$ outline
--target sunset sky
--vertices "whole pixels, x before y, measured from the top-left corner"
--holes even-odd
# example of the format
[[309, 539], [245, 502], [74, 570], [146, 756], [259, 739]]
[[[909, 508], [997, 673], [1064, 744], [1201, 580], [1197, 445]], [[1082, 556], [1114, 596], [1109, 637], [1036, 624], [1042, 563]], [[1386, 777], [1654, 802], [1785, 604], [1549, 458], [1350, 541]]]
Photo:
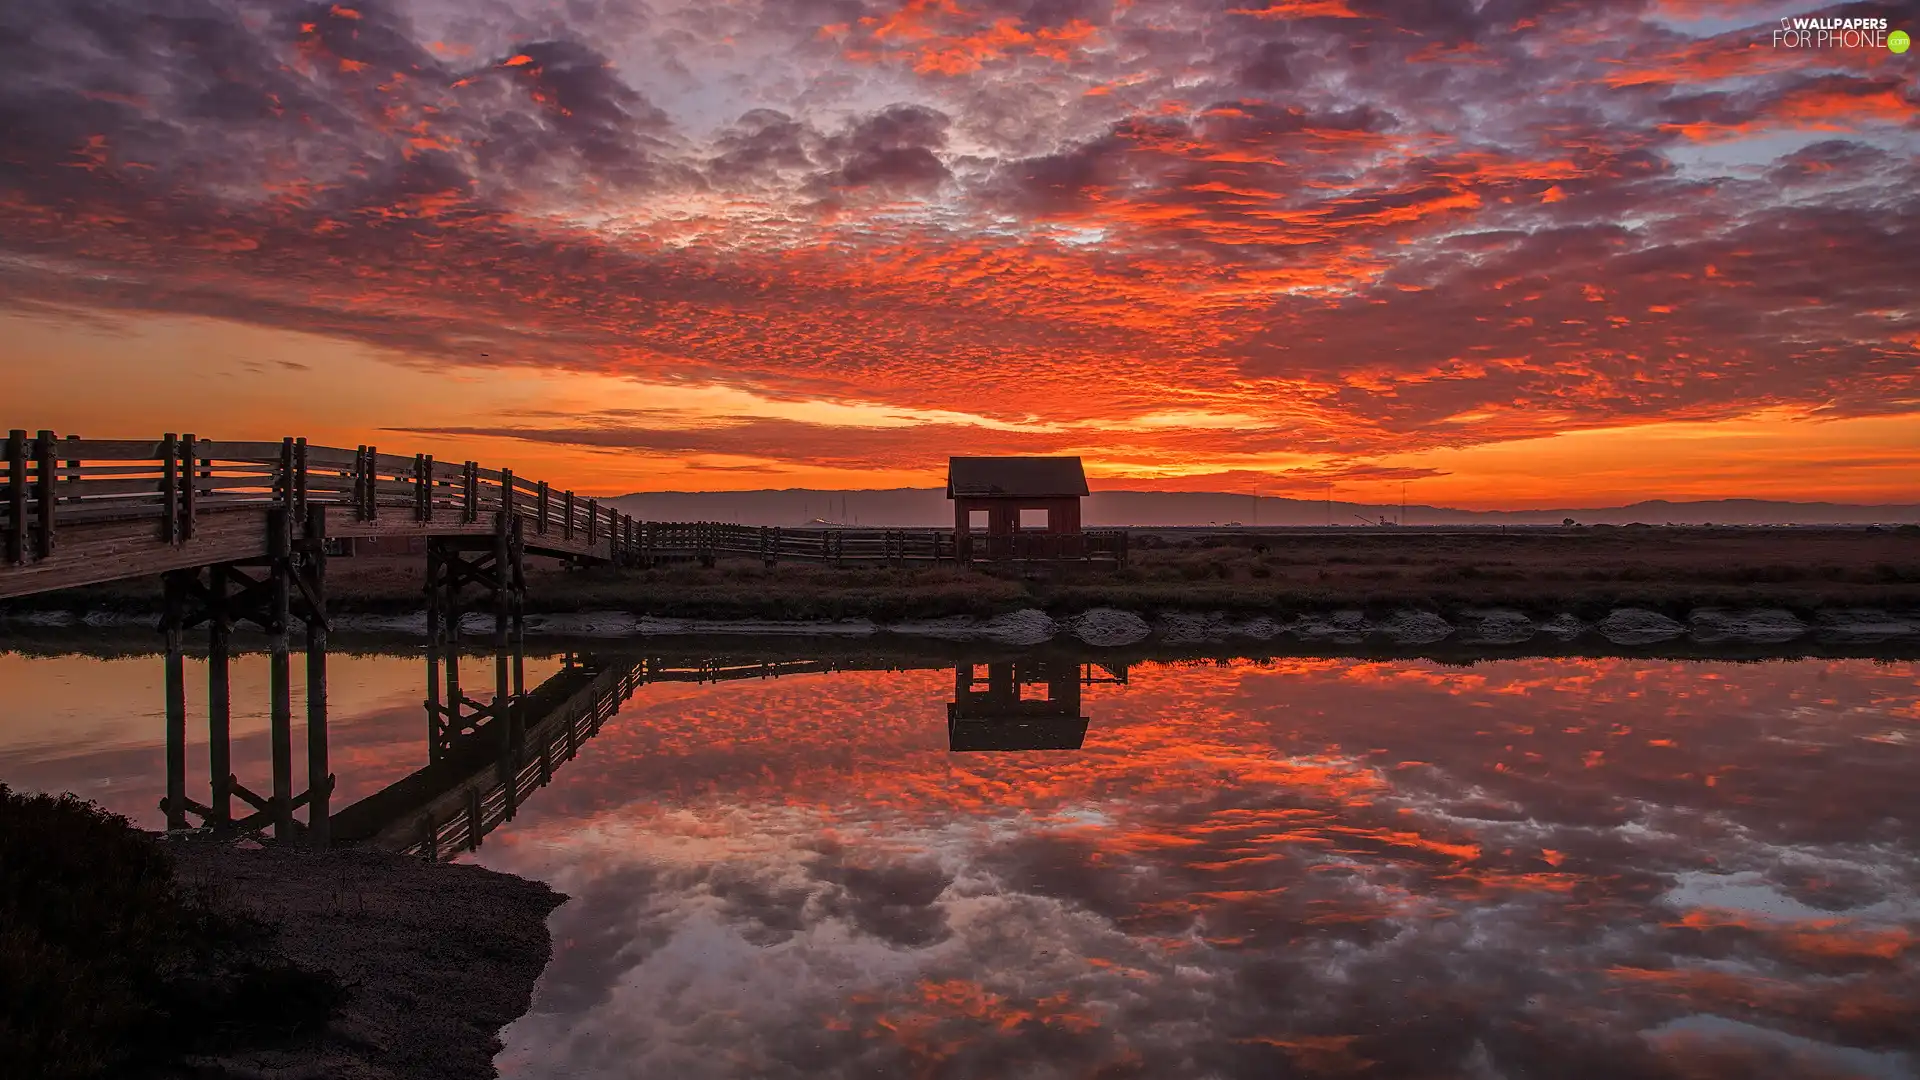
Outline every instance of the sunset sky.
[[1875, 17], [1920, 33], [1920, 5], [1515, 0], [434, 0], [301, 4], [220, 0], [10, 0], [0, 11], [0, 359], [5, 424], [112, 438], [190, 430], [215, 439], [282, 437], [476, 459], [585, 491], [936, 486], [950, 453], [1080, 453], [1096, 488], [1155, 488], [1394, 500], [1486, 508], [1725, 496], [1920, 502], [1920, 51], [1773, 47], [1782, 16]]

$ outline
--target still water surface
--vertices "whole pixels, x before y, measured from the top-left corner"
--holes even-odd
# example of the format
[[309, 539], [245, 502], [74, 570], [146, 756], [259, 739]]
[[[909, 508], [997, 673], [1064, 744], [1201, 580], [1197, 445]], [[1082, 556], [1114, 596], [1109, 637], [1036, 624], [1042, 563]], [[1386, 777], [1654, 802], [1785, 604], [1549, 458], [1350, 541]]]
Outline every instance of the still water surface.
[[[1842, 660], [1728, 663], [1579, 658], [1511, 659], [1455, 668], [1421, 660], [1295, 658], [1256, 662], [1132, 665], [1121, 683], [1096, 666], [1090, 683], [1014, 686], [1038, 713], [1052, 696], [1071, 750], [951, 751], [983, 729], [949, 726], [950, 704], [991, 688], [1007, 669], [972, 665], [790, 676], [776, 680], [644, 686], [557, 777], [467, 859], [549, 882], [573, 898], [552, 916], [556, 950], [527, 1015], [506, 1029], [500, 1067], [508, 1077], [1915, 1077], [1920, 1066], [1920, 663]], [[73, 789], [152, 827], [161, 824], [160, 660], [0, 656], [0, 778], [20, 788]], [[412, 656], [335, 656], [331, 705], [339, 807], [425, 764], [421, 660]], [[236, 772], [265, 769], [265, 730], [254, 716], [235, 745]], [[263, 657], [237, 660], [235, 703], [265, 701]], [[530, 683], [558, 664], [529, 660]]]

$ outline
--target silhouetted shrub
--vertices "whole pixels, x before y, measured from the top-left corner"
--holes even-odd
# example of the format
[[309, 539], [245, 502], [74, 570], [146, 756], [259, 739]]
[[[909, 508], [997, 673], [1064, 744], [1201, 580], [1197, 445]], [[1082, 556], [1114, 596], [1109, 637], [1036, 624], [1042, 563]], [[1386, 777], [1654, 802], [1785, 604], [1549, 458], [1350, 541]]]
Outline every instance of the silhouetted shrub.
[[169, 856], [157, 839], [134, 828], [127, 820], [77, 798], [19, 795], [0, 783], [0, 1056], [5, 1074], [59, 1080], [273, 1043], [324, 1024], [341, 992], [332, 977], [293, 968], [271, 955], [262, 925], [215, 911], [176, 886]]

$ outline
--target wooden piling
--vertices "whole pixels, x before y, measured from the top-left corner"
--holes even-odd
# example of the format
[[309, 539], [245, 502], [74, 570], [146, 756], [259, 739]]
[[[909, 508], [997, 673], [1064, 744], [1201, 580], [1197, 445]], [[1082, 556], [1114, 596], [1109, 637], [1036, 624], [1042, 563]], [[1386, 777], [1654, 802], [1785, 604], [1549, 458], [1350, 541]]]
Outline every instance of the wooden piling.
[[173, 571], [163, 577], [163, 629], [165, 637], [165, 711], [167, 794], [163, 804], [167, 829], [172, 830], [183, 829], [187, 826], [186, 771], [186, 728], [184, 674], [184, 634], [185, 592], [182, 571]]
[[[294, 837], [291, 747], [291, 686], [289, 625], [291, 618], [291, 511], [284, 504], [268, 510], [267, 528], [268, 546], [270, 726], [272, 783], [271, 812], [275, 840], [291, 841]], [[287, 463], [291, 464], [291, 439], [286, 445]]]
[[228, 608], [229, 570], [223, 563], [209, 567], [209, 661], [208, 665], [210, 806], [215, 830], [223, 832], [232, 825], [231, 709], [230, 651], [232, 616]]
[[306, 653], [308, 813], [307, 838], [312, 846], [324, 848], [330, 844], [330, 797], [333, 780], [329, 771], [327, 658], [328, 630], [325, 603], [326, 555], [326, 506], [317, 504], [308, 507], [305, 534], [307, 580], [310, 587], [307, 599]]

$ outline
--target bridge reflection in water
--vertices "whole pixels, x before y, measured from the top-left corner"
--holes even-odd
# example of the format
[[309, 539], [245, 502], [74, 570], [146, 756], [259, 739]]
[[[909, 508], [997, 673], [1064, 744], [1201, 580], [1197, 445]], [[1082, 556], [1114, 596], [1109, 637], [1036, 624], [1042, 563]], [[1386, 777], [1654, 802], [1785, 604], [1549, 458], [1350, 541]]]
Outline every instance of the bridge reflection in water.
[[[525, 638], [517, 632], [506, 635], [506, 648], [491, 652], [460, 649], [456, 635], [443, 632], [424, 652], [427, 765], [326, 817], [326, 801], [294, 800], [308, 815], [290, 835], [274, 829], [277, 836], [342, 845], [367, 845], [439, 860], [479, 847], [489, 833], [513, 819], [531, 796], [555, 777], [642, 686], [659, 683], [699, 683], [765, 679], [853, 670], [954, 668], [954, 699], [945, 704], [951, 752], [1080, 750], [1090, 723], [1080, 710], [1083, 686], [1127, 683], [1126, 665], [1081, 663], [1069, 657], [1035, 655], [979, 663], [806, 657], [651, 656], [616, 653], [563, 653], [560, 669], [532, 690], [524, 688]], [[280, 824], [269, 811], [239, 819], [207, 817], [204, 824], [215, 834], [251, 832]], [[491, 661], [494, 694], [485, 702], [470, 696], [460, 680], [464, 666]], [[186, 791], [186, 754], [167, 754], [168, 792]], [[216, 765], [225, 759], [215, 746]]]

